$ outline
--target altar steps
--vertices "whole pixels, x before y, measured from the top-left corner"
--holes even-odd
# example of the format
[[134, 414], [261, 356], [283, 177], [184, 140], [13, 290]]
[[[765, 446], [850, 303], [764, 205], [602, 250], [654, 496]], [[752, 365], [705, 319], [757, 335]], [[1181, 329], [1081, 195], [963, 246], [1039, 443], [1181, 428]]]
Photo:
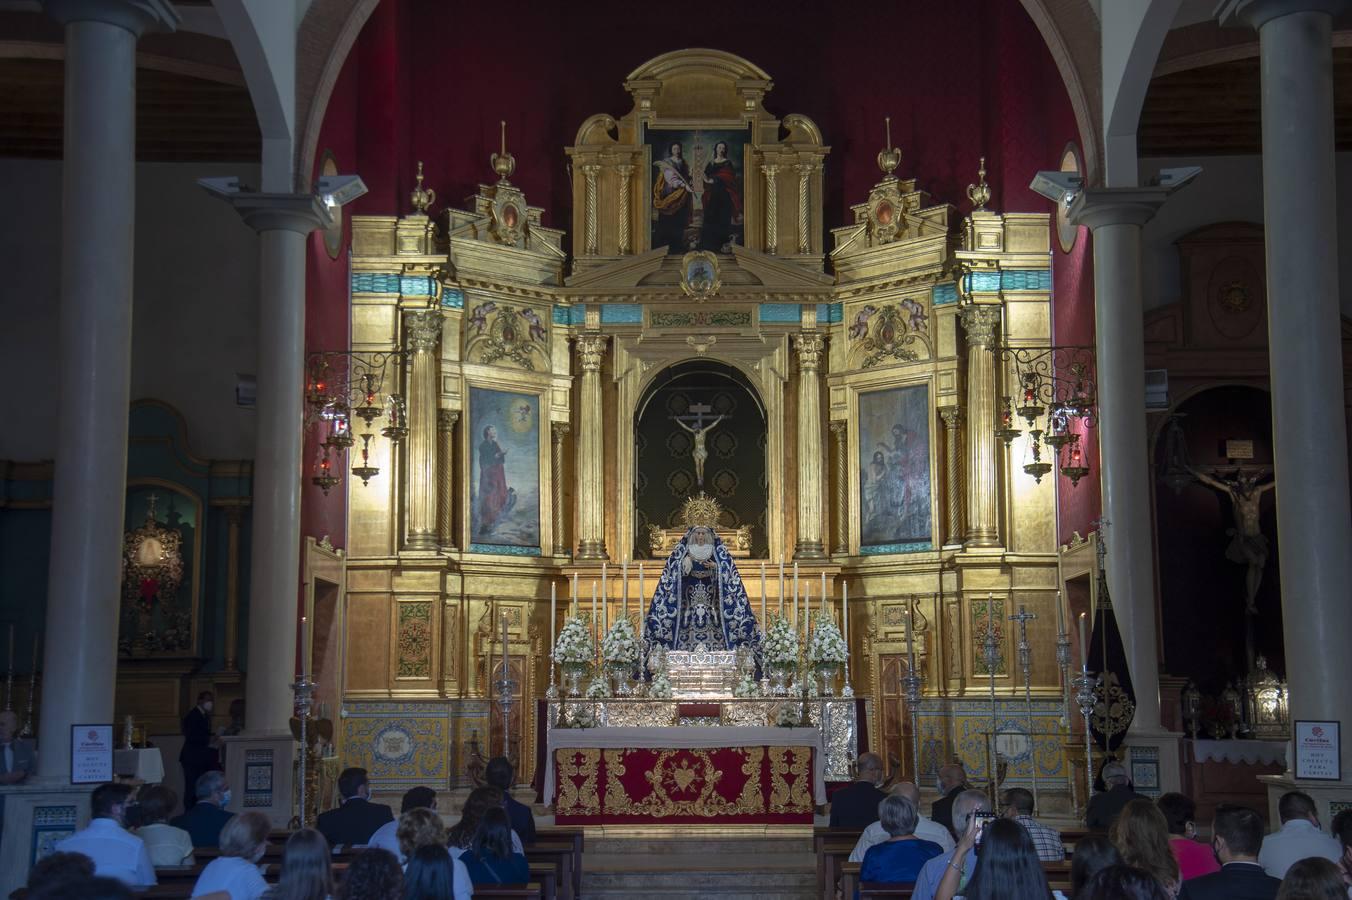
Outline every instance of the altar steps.
[[690, 827], [668, 835], [657, 834], [655, 828], [632, 834], [587, 834], [583, 865], [583, 899], [631, 897], [736, 900], [809, 900], [816, 896], [815, 860], [810, 830], [778, 835], [761, 831], [731, 837], [724, 829]]

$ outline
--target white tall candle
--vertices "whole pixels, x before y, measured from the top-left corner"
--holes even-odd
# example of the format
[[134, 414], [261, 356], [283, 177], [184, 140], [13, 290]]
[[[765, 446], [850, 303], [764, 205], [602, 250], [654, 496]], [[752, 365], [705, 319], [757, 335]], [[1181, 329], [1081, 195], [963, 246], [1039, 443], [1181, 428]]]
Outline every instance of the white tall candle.
[[1087, 667], [1088, 651], [1088, 640], [1086, 626], [1086, 613], [1079, 613], [1079, 640], [1081, 652], [1081, 661], [1083, 667]]
[[644, 605], [648, 602], [646, 597], [644, 565], [641, 560], [638, 565], [638, 589], [639, 597], [638, 601], [639, 635], [642, 639], [643, 633], [644, 623], [646, 619], [647, 611]]
[[552, 654], [556, 639], [556, 585], [551, 581], [551, 605], [550, 628], [550, 653]]
[[622, 570], [622, 579], [623, 583], [622, 588], [622, 618], [628, 618], [628, 570], [629, 562], [627, 558], [623, 561]]
[[603, 620], [605, 612], [605, 603], [608, 596], [608, 575], [607, 564], [603, 561], [601, 571], [601, 593]]
[[598, 619], [598, 604], [597, 583], [594, 579], [592, 582], [592, 595], [591, 626], [594, 635], [599, 641], [599, 632], [597, 631]]
[[1058, 635], [1065, 633], [1063, 605], [1062, 606], [1063, 599], [1061, 591], [1058, 591], [1056, 599], [1057, 615], [1057, 621]]
[[570, 615], [577, 616], [579, 612], [578, 606], [579, 602], [578, 589], [579, 575], [576, 571], [572, 577]]
[[848, 584], [842, 581], [842, 629], [847, 648], [849, 643], [848, 593]]
[[908, 661], [913, 662], [914, 656], [913, 638], [914, 618], [914, 594], [908, 599], [908, 611], [906, 627], [906, 637]]
[[795, 561], [793, 565], [793, 598], [795, 613], [795, 618], [798, 614], [798, 609], [800, 597], [799, 586], [799, 564]]
[[[311, 674], [309, 622], [307, 617], [302, 616], [301, 623], [302, 628], [301, 643], [302, 668], [303, 680], [308, 681]], [[13, 628], [11, 624], [10, 633], [10, 657], [12, 663], [13, 653]]]
[[766, 627], [766, 565], [765, 561], [761, 561], [760, 566], [761, 621], [760, 623], [763, 631]]
[[779, 561], [779, 614], [781, 618], [785, 615], [785, 568], [782, 556]]
[[510, 679], [510, 649], [508, 635], [508, 618], [505, 611], [501, 613], [503, 656], [503, 681]]
[[826, 611], [827, 589], [827, 576], [824, 571], [820, 573], [821, 588], [820, 597], [823, 612]]
[[811, 585], [809, 580], [803, 585], [803, 612], [804, 634], [809, 634], [811, 627], [811, 614], [810, 595]]

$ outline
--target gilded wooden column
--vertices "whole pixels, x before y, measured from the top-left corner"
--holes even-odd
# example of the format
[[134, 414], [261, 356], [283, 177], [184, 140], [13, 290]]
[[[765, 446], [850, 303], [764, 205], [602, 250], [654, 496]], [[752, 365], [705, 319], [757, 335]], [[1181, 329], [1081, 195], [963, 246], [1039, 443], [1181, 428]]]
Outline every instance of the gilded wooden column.
[[619, 192], [618, 254], [623, 255], [629, 254], [631, 249], [630, 242], [631, 227], [630, 218], [630, 187], [631, 177], [635, 167], [627, 164], [616, 167], [620, 181]]
[[834, 439], [835, 483], [835, 532], [834, 555], [847, 555], [849, 546], [848, 533], [849, 510], [848, 505], [848, 424], [844, 421], [833, 421], [829, 426]]
[[825, 469], [822, 449], [819, 376], [819, 367], [824, 344], [823, 335], [813, 332], [806, 332], [796, 336], [799, 365], [798, 436], [798, 527], [794, 558], [799, 559], [824, 558], [821, 482]]
[[408, 394], [408, 436], [406, 440], [406, 486], [407, 522], [405, 550], [434, 550], [437, 546], [437, 403], [437, 347], [441, 334], [443, 316], [439, 309], [407, 313], [405, 342], [409, 365]]
[[604, 483], [602, 394], [600, 370], [605, 353], [607, 339], [603, 334], [581, 334], [575, 342], [582, 371], [579, 428], [576, 451], [578, 472], [577, 489], [579, 516], [577, 526], [579, 532], [576, 559], [607, 559], [604, 532]]
[[444, 595], [441, 616], [441, 658], [440, 677], [443, 696], [449, 697], [455, 695], [460, 680], [456, 667], [456, 649], [459, 638], [458, 607], [457, 600], [450, 595]]
[[224, 670], [228, 672], [238, 672], [237, 658], [238, 642], [238, 588], [240, 531], [243, 514], [243, 506], [233, 505], [225, 508], [225, 514], [227, 522], [227, 544]]
[[810, 225], [810, 177], [814, 167], [810, 164], [799, 164], [795, 168], [799, 176], [798, 193], [798, 254], [808, 254], [811, 250], [809, 229]]
[[564, 439], [570, 431], [570, 424], [556, 421], [552, 426], [551, 483], [552, 489], [553, 551], [555, 556], [563, 556], [568, 554], [568, 543], [565, 536], [564, 503], [563, 483], [565, 478], [564, 467]]
[[963, 419], [961, 408], [957, 406], [940, 408], [939, 412], [945, 427], [945, 493], [947, 512], [946, 545], [960, 545], [963, 541], [962, 510], [961, 439], [961, 426]]
[[967, 481], [967, 517], [966, 545], [978, 547], [999, 546], [998, 519], [998, 495], [996, 453], [996, 403], [994, 337], [1000, 318], [1000, 306], [968, 304], [960, 312], [968, 346], [967, 369], [968, 462]]
[[777, 211], [777, 181], [778, 165], [768, 164], [762, 167], [766, 180], [766, 225], [765, 230], [766, 252], [771, 255], [777, 255], [778, 231], [777, 224], [778, 220]]
[[456, 550], [456, 541], [454, 530], [454, 485], [456, 481], [454, 461], [454, 431], [460, 415], [457, 410], [439, 409], [437, 413], [438, 444], [437, 491], [437, 527], [439, 544], [442, 549]]
[[585, 223], [585, 254], [590, 255], [596, 255], [598, 251], [597, 192], [597, 175], [599, 171], [599, 166], [592, 164], [582, 166], [585, 182], [585, 195], [584, 199]]

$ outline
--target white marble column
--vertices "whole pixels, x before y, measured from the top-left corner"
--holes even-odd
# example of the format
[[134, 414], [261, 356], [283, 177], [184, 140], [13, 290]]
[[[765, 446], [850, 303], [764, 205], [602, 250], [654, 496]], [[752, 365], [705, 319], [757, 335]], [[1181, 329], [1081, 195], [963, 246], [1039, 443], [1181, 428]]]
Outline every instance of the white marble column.
[[1344, 406], [1339, 300], [1332, 66], [1331, 14], [1347, 6], [1336, 0], [1233, 0], [1222, 11], [1222, 22], [1237, 21], [1258, 29], [1261, 51], [1264, 204], [1269, 342], [1278, 530], [1281, 550], [1280, 580], [1291, 719], [1341, 720], [1343, 789], [1352, 777], [1352, 696], [1344, 666], [1346, 639], [1352, 632], [1352, 552], [1352, 509], [1349, 505], [1348, 448], [1341, 412]]
[[247, 726], [250, 734], [288, 734], [293, 705], [291, 686], [296, 676], [300, 554], [300, 494], [302, 471], [305, 287], [305, 250], [307, 234], [330, 221], [324, 205], [314, 194], [238, 194], [229, 199], [246, 223], [259, 232], [260, 294], [256, 451], [255, 456], [246, 681]]
[[174, 29], [180, 17], [165, 0], [49, 0], [44, 9], [65, 26], [65, 72], [62, 255], [57, 365], [59, 392], [44, 660], [50, 660], [44, 675], [41, 709], [43, 751], [38, 761], [41, 776], [69, 777], [71, 724], [112, 722], [117, 662], [120, 566], [124, 520], [131, 344], [135, 202], [135, 79], [137, 39], [148, 29]]

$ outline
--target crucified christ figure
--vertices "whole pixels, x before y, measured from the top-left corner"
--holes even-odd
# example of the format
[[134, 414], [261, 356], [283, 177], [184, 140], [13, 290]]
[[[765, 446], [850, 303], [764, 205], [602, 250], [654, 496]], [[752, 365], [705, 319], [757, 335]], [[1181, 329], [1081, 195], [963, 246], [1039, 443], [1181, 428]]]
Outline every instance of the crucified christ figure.
[[[713, 409], [705, 404], [694, 404], [688, 407], [690, 415], [672, 417], [676, 424], [693, 435], [693, 446], [692, 455], [695, 465], [698, 486], [702, 489], [705, 463], [708, 457], [705, 440], [707, 433], [726, 416], [720, 415], [706, 425], [704, 415]], [[686, 420], [693, 420], [693, 425], [686, 424]]]
[[1236, 466], [1233, 477], [1221, 478], [1201, 469], [1188, 466], [1188, 470], [1200, 482], [1228, 496], [1231, 501], [1236, 527], [1226, 530], [1233, 538], [1226, 552], [1227, 558], [1236, 563], [1247, 564], [1246, 585], [1246, 611], [1251, 615], [1256, 614], [1255, 599], [1261, 582], [1269, 551], [1269, 541], [1260, 531], [1260, 507], [1262, 495], [1275, 487], [1275, 481], [1258, 482], [1271, 473], [1266, 467], [1248, 471]]

